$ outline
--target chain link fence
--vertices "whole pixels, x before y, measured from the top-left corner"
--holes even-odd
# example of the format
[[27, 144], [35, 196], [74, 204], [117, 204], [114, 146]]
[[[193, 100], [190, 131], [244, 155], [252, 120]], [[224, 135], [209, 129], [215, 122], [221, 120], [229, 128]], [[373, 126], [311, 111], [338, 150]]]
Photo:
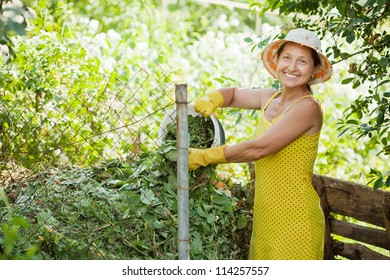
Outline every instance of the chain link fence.
[[156, 145], [156, 128], [167, 108], [172, 108], [173, 104], [172, 92], [175, 86], [169, 81], [169, 73], [164, 73], [162, 77], [153, 76], [144, 70], [140, 70], [132, 76], [129, 84], [116, 77], [103, 77], [101, 82], [94, 91], [81, 91], [74, 95], [52, 96], [38, 92], [25, 98], [25, 102], [3, 102], [0, 113], [1, 121], [0, 126], [1, 136], [1, 163], [0, 168], [3, 170], [12, 163], [31, 169], [48, 166], [69, 165], [86, 166], [114, 158], [125, 157], [137, 152], [141, 145], [152, 147]]
[[[54, 95], [49, 91], [19, 92], [17, 98], [11, 99], [4, 92], [0, 104], [0, 142], [1, 146], [0, 165], [0, 259], [177, 259], [178, 226], [176, 150], [172, 143], [162, 144], [158, 138], [158, 128], [165, 114], [175, 107], [175, 85], [171, 80], [171, 74], [164, 71], [157, 74], [140, 69], [127, 81], [114, 76], [102, 76], [101, 81], [90, 89], [69, 93], [65, 87]], [[218, 177], [214, 166], [190, 173], [190, 243], [192, 259], [246, 259], [251, 222], [251, 205], [247, 199], [251, 194], [249, 188], [232, 184]]]

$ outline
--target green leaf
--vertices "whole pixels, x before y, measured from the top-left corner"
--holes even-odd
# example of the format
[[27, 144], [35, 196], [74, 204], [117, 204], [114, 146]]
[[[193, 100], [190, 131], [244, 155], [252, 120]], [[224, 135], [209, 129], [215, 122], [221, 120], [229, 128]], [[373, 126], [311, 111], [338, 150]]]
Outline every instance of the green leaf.
[[140, 201], [144, 204], [146, 205], [150, 205], [154, 204], [154, 203], [157, 199], [155, 195], [152, 190], [148, 189], [141, 189]]
[[11, 206], [10, 205], [6, 194], [3, 187], [1, 187], [0, 190], [0, 201], [2, 201], [5, 205], [7, 207]]
[[355, 89], [361, 85], [361, 82], [360, 81], [356, 81], [353, 85], [352, 88]]
[[268, 37], [258, 43], [257, 47], [259, 48], [263, 48], [264, 46], [268, 45], [271, 39], [271, 38], [269, 35]]
[[342, 84], [347, 84], [353, 81], [355, 79], [353, 78], [348, 78], [343, 80], [342, 79]]
[[239, 114], [237, 120], [236, 118], [235, 125], [237, 126], [238, 125], [242, 118], [242, 114]]
[[28, 228], [30, 225], [28, 221], [21, 217], [18, 216], [13, 219], [14, 223], [24, 228]]
[[176, 173], [173, 173], [169, 174], [166, 186], [168, 187], [168, 189], [172, 190], [176, 190], [177, 188], [177, 177]]
[[167, 158], [168, 159], [173, 162], [177, 162], [178, 158], [178, 155], [177, 150], [170, 150], [170, 151], [165, 154], [165, 155]]
[[112, 180], [112, 179], [108, 181], [107, 184], [109, 188], [119, 188], [123, 186], [126, 182], [122, 180]]
[[358, 121], [353, 119], [349, 119], [347, 122], [348, 124], [359, 125], [359, 122]]
[[207, 216], [206, 214], [203, 210], [201, 206], [198, 206], [196, 209], [197, 214], [201, 217], [204, 218], [208, 217]]
[[354, 32], [349, 32], [347, 36], [346, 35], [346, 40], [348, 43], [352, 43], [355, 39], [356, 37]]
[[257, 45], [253, 45], [251, 49], [251, 53], [254, 53], [252, 52], [256, 49]]
[[10, 27], [16, 34], [21, 36], [26, 35], [26, 23], [24, 22], [20, 23], [9, 20], [8, 23]]
[[347, 59], [351, 56], [350, 53], [342, 52], [344, 53], [340, 53], [340, 57], [345, 60], [346, 59]]
[[370, 0], [366, 1], [366, 2], [363, 7], [366, 7], [364, 8], [371, 6], [376, 3], [377, 0]]
[[213, 201], [215, 205], [215, 207], [219, 208], [222, 211], [227, 212], [231, 212], [233, 209], [230, 199], [227, 196], [223, 195], [217, 195], [213, 197]]
[[347, 132], [350, 128], [351, 127], [348, 127], [344, 129], [338, 136], [339, 137], [340, 137]]
[[381, 82], [377, 87], [378, 87], [390, 82], [390, 80], [385, 80]]
[[141, 249], [148, 250], [149, 248], [144, 242], [135, 240], [131, 240], [133, 241], [129, 241], [129, 244], [133, 247], [139, 249]]
[[343, 1], [336, 1], [336, 7], [339, 12], [341, 16], [345, 16], [346, 3]]
[[382, 57], [379, 61], [380, 65], [383, 67], [387, 67], [389, 63], [388, 59], [384, 57]]
[[165, 227], [165, 224], [157, 220], [156, 220], [152, 222], [153, 227], [156, 229], [161, 229]]
[[207, 222], [212, 225], [213, 224], [215, 223], [216, 217], [214, 214], [211, 214], [207, 215]]
[[385, 116], [385, 111], [381, 111], [378, 115], [376, 121], [378, 126], [381, 126], [383, 124]]
[[196, 232], [191, 240], [191, 252], [192, 250], [194, 254], [201, 254], [203, 252], [203, 248], [202, 237], [200, 233], [198, 232]]
[[249, 37], [245, 37], [247, 38], [244, 38], [244, 42], [249, 43], [253, 43], [253, 39]]
[[382, 175], [379, 179], [378, 178], [374, 184], [374, 190], [376, 190], [382, 187], [383, 185], [383, 177]]
[[38, 223], [44, 225], [51, 225], [55, 226], [58, 225], [58, 221], [55, 219], [50, 211], [43, 211], [39, 213], [38, 213], [36, 217]]
[[382, 174], [379, 170], [373, 169], [371, 167], [370, 172], [370, 174], [377, 175], [377, 176], [381, 176]]
[[127, 193], [126, 197], [129, 203], [130, 204], [128, 205], [135, 206], [140, 202], [140, 195], [131, 191], [127, 192]]
[[237, 221], [237, 228], [240, 229], [244, 229], [247, 225], [248, 222], [246, 217], [244, 216], [240, 216]]
[[338, 58], [336, 57], [339, 57], [341, 52], [340, 49], [335, 46], [333, 47], [334, 57]]

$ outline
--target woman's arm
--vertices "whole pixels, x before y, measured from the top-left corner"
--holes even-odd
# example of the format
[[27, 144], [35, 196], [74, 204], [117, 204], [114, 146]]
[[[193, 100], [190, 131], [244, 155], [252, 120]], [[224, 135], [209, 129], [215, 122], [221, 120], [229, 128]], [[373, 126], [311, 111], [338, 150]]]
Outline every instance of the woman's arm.
[[272, 154], [286, 146], [300, 136], [308, 132], [312, 133], [320, 130], [322, 122], [322, 116], [320, 104], [312, 99], [303, 99], [298, 102], [262, 135], [255, 139], [245, 141], [226, 147], [224, 153], [227, 161], [233, 163], [252, 162]]
[[264, 89], [254, 89], [234, 87], [227, 88], [222, 88], [216, 89], [223, 95], [224, 102], [221, 107], [227, 107], [247, 109], [261, 109], [262, 106], [271, 95], [276, 92], [276, 90]]

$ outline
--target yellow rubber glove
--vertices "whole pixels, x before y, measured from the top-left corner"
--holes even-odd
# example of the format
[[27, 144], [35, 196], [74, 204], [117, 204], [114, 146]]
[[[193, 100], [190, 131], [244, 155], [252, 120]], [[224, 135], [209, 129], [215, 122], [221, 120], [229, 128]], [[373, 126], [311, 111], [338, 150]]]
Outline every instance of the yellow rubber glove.
[[194, 105], [194, 107], [195, 111], [199, 113], [205, 117], [209, 117], [214, 111], [216, 108], [221, 106], [224, 102], [224, 101], [223, 97], [221, 93], [215, 90], [206, 94], [206, 97], [196, 101]]
[[217, 147], [206, 149], [191, 149], [189, 150], [188, 161], [188, 166], [190, 171], [196, 170], [197, 169], [202, 166], [206, 166], [210, 164], [218, 164], [227, 163], [227, 161], [225, 157], [224, 150], [227, 146], [225, 145]]

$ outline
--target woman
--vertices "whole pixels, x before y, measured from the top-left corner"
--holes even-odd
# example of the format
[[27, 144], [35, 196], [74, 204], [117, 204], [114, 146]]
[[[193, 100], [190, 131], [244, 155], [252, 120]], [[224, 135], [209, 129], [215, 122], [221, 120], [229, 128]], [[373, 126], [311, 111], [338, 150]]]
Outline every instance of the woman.
[[318, 147], [318, 142], [323, 121], [321, 104], [312, 96], [310, 85], [327, 81], [333, 72], [330, 62], [320, 51], [320, 42], [313, 32], [302, 29], [290, 30], [285, 39], [276, 41], [265, 48], [262, 55], [264, 65], [271, 75], [279, 80], [282, 86], [280, 91], [264, 89], [223, 88], [210, 92], [206, 98], [195, 102], [195, 110], [207, 117], [218, 107], [229, 107], [261, 110], [260, 122], [254, 138], [229, 146], [223, 146], [207, 149], [191, 149], [189, 155], [189, 169], [193, 170], [211, 164], [255, 162], [255, 199], [253, 217], [253, 228], [249, 255], [250, 259], [323, 259], [324, 217], [317, 194], [311, 184], [313, 169]]

